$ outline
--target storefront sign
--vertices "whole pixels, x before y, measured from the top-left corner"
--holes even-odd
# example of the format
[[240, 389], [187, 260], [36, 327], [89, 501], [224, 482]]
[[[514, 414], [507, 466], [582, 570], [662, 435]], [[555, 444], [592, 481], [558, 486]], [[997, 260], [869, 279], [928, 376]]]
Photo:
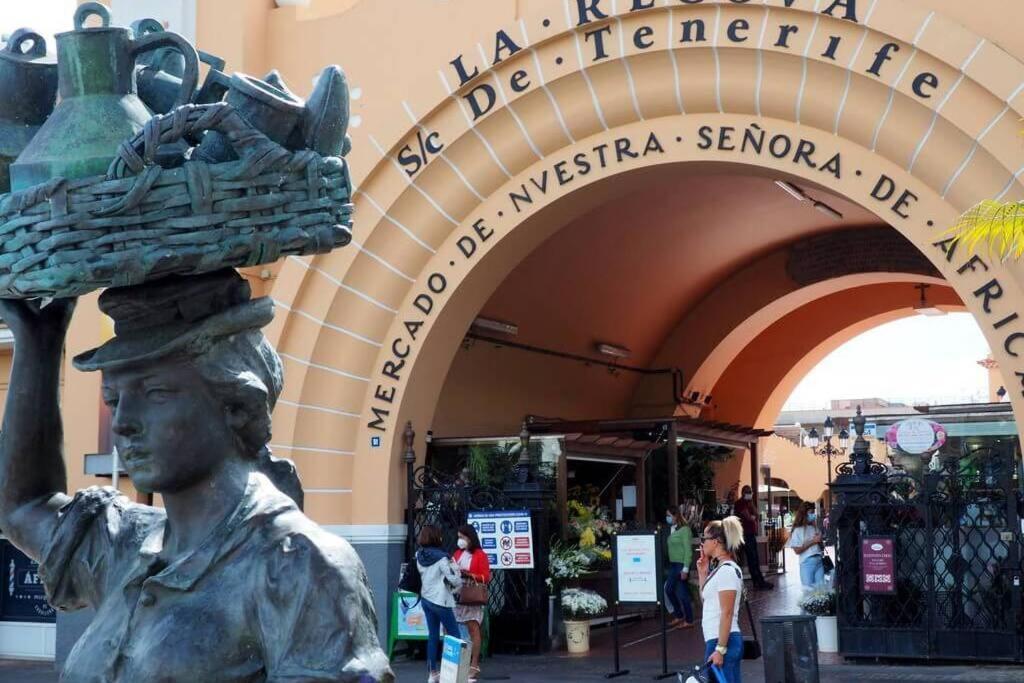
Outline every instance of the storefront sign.
[[864, 537], [861, 541], [861, 561], [862, 589], [863, 593], [886, 594], [896, 594], [894, 539], [887, 537]]
[[917, 455], [928, 453], [935, 451], [942, 447], [946, 440], [946, 430], [942, 425], [926, 420], [918, 418], [911, 418], [893, 424], [886, 433], [886, 441], [889, 446], [908, 454]]
[[0, 540], [0, 565], [3, 569], [3, 584], [0, 593], [0, 621], [15, 622], [37, 622], [54, 623], [56, 610], [47, 603], [43, 585], [39, 575], [38, 564], [30, 559], [6, 540]]
[[534, 569], [534, 545], [532, 533], [532, 523], [529, 510], [517, 510], [469, 512], [467, 521], [476, 530], [481, 542], [481, 547], [487, 555], [491, 569]]
[[657, 534], [617, 534], [614, 540], [617, 598], [620, 603], [657, 603], [659, 599], [659, 581], [657, 547]]

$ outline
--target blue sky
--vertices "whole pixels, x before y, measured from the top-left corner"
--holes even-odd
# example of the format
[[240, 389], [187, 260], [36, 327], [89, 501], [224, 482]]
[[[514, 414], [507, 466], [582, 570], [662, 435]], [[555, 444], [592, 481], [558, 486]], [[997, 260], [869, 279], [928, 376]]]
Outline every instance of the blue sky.
[[975, 363], [989, 353], [988, 346], [973, 317], [967, 313], [953, 313], [938, 317], [912, 316], [877, 327], [855, 338], [826, 357], [796, 388], [784, 408], [788, 410], [828, 407], [830, 399], [877, 397], [907, 403], [944, 403], [986, 401], [988, 394], [987, 371]]

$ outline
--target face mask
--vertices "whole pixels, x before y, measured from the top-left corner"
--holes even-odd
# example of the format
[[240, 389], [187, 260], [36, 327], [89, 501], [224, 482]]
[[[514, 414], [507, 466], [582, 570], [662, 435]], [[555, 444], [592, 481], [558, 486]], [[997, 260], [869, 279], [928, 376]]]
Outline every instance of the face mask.
[[458, 547], [461, 549], [465, 550], [468, 546], [468, 542], [467, 540], [463, 538], [459, 538], [457, 542]]
[[809, 513], [807, 518], [809, 522], [815, 522], [816, 520], [816, 513]]
[[670, 515], [666, 515], [665, 520], [668, 525], [673, 525], [674, 523], [674, 518]]
[[752, 500], [752, 493], [747, 493], [742, 495], [745, 500]]

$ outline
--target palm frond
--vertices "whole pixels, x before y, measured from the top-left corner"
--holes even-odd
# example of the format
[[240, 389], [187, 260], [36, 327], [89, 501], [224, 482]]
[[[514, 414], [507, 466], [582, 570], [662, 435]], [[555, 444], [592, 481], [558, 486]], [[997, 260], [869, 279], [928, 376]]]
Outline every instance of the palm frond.
[[954, 243], [963, 243], [972, 255], [980, 243], [986, 243], [990, 255], [994, 253], [1002, 260], [1009, 258], [1019, 259], [1024, 253], [1024, 202], [1004, 203], [992, 200], [985, 200], [963, 214], [951, 228], [945, 231], [943, 235], [953, 235], [955, 239]]

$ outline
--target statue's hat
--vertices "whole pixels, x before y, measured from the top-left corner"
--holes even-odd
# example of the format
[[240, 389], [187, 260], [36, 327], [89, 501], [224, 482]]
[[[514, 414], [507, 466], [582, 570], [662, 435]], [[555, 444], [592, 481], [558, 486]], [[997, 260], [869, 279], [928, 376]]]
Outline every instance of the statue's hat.
[[273, 301], [267, 297], [252, 299], [249, 283], [231, 268], [200, 275], [171, 276], [139, 285], [107, 289], [99, 297], [99, 308], [114, 320], [115, 337], [98, 347], [78, 355], [73, 360], [75, 367], [83, 371], [121, 368], [177, 354], [196, 356], [204, 352], [216, 340], [249, 330], [257, 330], [273, 319]]

